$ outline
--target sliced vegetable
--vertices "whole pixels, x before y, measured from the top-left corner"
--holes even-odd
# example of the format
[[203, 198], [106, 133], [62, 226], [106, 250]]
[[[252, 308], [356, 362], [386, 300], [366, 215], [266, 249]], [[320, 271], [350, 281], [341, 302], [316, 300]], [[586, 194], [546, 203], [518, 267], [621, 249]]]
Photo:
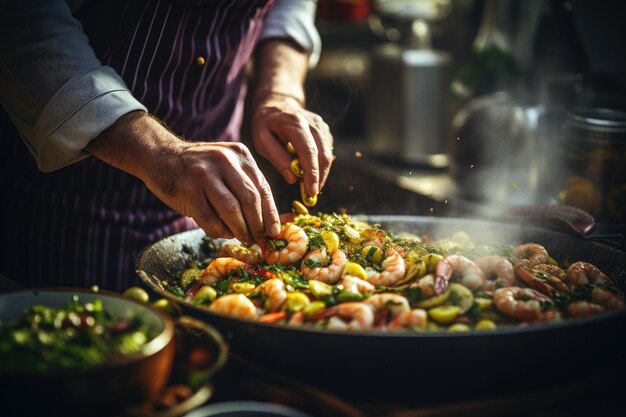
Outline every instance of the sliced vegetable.
[[292, 160], [290, 164], [290, 168], [293, 174], [297, 176], [298, 178], [302, 178], [304, 175], [304, 171], [300, 163], [299, 159], [296, 158]]
[[284, 305], [284, 309], [289, 312], [295, 312], [300, 311], [310, 304], [310, 301], [307, 295], [301, 292], [292, 292], [287, 294], [287, 297]]
[[447, 331], [450, 332], [467, 332], [471, 331], [471, 329], [468, 325], [461, 323], [455, 323], [449, 327]]
[[179, 280], [179, 284], [183, 289], [187, 288], [191, 285], [196, 282], [197, 278], [204, 270], [197, 268], [189, 268], [184, 271], [181, 275]]
[[342, 226], [342, 230], [346, 237], [349, 242], [353, 244], [357, 244], [361, 243], [361, 236], [359, 232], [353, 228], [347, 225]]
[[349, 275], [354, 276], [360, 279], [367, 281], [367, 274], [362, 266], [357, 263], [348, 261], [344, 266], [343, 274], [345, 275]]
[[331, 254], [336, 251], [339, 247], [339, 238], [337, 234], [331, 231], [327, 230], [320, 231], [320, 235], [323, 240], [329, 254]]
[[459, 307], [450, 305], [442, 305], [428, 310], [429, 317], [441, 324], [449, 324], [457, 317], [461, 314], [461, 310]]
[[314, 301], [309, 304], [303, 308], [302, 312], [306, 314], [308, 318], [309, 317], [325, 309], [326, 307], [325, 303], [321, 301]]
[[379, 248], [371, 245], [366, 245], [361, 251], [363, 258], [367, 261], [372, 263], [379, 264], [383, 261], [384, 257], [383, 251]]
[[475, 325], [475, 329], [478, 330], [493, 330], [497, 328], [497, 326], [495, 322], [491, 320], [486, 319], [482, 319]]
[[337, 301], [342, 302], [357, 301], [361, 301], [364, 299], [364, 295], [357, 292], [345, 291], [341, 291], [336, 297]]
[[418, 302], [414, 306], [421, 308], [428, 309], [439, 306], [447, 302], [450, 296], [450, 292], [448, 288], [444, 293], [434, 296]]
[[300, 202], [296, 200], [292, 201], [292, 208], [295, 213], [299, 214], [304, 215], [308, 214], [308, 209]]
[[256, 285], [250, 282], [237, 282], [232, 284], [232, 290], [236, 293], [247, 295], [251, 293], [256, 287]]
[[317, 203], [317, 196], [310, 196], [306, 191], [304, 186], [304, 182], [301, 181], [300, 184], [301, 198], [304, 205], [308, 207], [314, 207]]
[[479, 307], [480, 311], [483, 311], [489, 309], [493, 304], [493, 303], [492, 299], [484, 298], [480, 297], [476, 297], [475, 300]]
[[316, 298], [323, 298], [331, 296], [333, 292], [333, 287], [330, 285], [318, 280], [309, 280], [309, 288], [312, 294]]
[[439, 254], [434, 253], [430, 253], [428, 254], [423, 256], [422, 259], [425, 262], [426, 266], [426, 273], [431, 273], [435, 271], [436, 266], [439, 261], [443, 259], [443, 256]]
[[406, 262], [406, 270], [405, 279], [406, 281], [417, 278], [420, 278], [426, 275], [427, 270], [427, 266], [425, 261], [420, 257], [415, 256], [413, 251], [407, 255]]
[[452, 305], [456, 306], [460, 308], [462, 314], [467, 312], [471, 308], [474, 303], [474, 297], [471, 291], [466, 287], [458, 283], [450, 283], [448, 288], [450, 295], [448, 302]]

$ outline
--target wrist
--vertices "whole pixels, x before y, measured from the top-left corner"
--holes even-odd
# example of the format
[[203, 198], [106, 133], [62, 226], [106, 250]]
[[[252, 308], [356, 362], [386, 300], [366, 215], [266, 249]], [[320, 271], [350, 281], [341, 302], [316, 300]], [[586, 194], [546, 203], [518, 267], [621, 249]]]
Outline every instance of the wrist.
[[305, 107], [305, 101], [304, 92], [294, 92], [271, 90], [264, 90], [255, 92], [253, 103], [257, 106], [264, 103], [275, 101], [289, 101], [302, 107]]
[[145, 112], [138, 111], [129, 113], [121, 117], [111, 126], [103, 132], [87, 146], [85, 150], [99, 159], [115, 167], [146, 181], [155, 169], [167, 171], [167, 167], [157, 167], [158, 164], [169, 160], [168, 155], [178, 152], [178, 148], [184, 142], [173, 134], [155, 117]]
[[308, 67], [308, 55], [294, 46], [290, 41], [283, 39], [272, 39], [264, 42], [257, 47], [254, 64], [254, 78], [255, 84], [253, 99], [254, 104], [274, 99], [281, 100], [293, 100], [301, 106], [305, 105], [305, 96], [304, 83]]

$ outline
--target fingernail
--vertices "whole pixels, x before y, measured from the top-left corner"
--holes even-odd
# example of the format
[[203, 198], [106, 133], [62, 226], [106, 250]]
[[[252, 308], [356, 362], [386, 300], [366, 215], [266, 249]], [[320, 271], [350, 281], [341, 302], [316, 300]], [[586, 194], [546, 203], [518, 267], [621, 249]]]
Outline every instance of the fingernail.
[[270, 228], [270, 236], [272, 237], [276, 237], [279, 235], [280, 231], [280, 227], [278, 223], [273, 223], [271, 227]]

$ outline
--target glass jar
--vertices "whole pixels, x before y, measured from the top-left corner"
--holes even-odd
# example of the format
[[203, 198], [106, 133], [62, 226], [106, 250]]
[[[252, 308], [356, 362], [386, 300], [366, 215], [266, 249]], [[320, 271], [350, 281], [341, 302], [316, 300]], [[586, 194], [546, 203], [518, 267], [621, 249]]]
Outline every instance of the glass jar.
[[626, 112], [611, 109], [597, 108], [579, 108], [569, 113], [565, 119], [559, 144], [559, 157], [554, 165], [561, 167], [560, 172], [556, 177], [560, 183], [559, 201], [585, 210], [594, 216], [599, 223], [626, 223]]

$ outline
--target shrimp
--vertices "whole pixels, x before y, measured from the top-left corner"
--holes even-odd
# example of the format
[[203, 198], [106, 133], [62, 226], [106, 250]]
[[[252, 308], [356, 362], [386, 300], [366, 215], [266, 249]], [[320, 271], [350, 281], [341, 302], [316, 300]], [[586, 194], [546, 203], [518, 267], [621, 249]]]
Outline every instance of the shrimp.
[[428, 274], [421, 278], [417, 281], [411, 284], [410, 284], [409, 288], [418, 288], [421, 290], [421, 294], [423, 298], [430, 298], [436, 294], [435, 285], [435, 280], [433, 274]]
[[279, 311], [287, 297], [287, 292], [283, 281], [277, 278], [271, 278], [257, 286], [254, 292], [259, 293], [267, 297], [267, 310], [271, 312]]
[[567, 306], [567, 312], [570, 316], [579, 318], [584, 317], [590, 317], [596, 314], [602, 313], [606, 311], [606, 308], [598, 304], [583, 300], [579, 300], [571, 303]]
[[263, 256], [261, 248], [258, 244], [254, 244], [247, 246], [239, 242], [230, 242], [222, 245], [219, 252], [220, 256], [226, 256], [231, 257], [250, 265], [255, 265], [261, 263], [263, 260]]
[[515, 270], [516, 275], [530, 287], [550, 297], [556, 291], [564, 293], [569, 293], [569, 287], [560, 279], [557, 276], [544, 272], [545, 268], [540, 268], [534, 267], [530, 269], [527, 267], [519, 265]]
[[425, 310], [421, 309], [414, 309], [405, 311], [399, 314], [393, 318], [387, 327], [388, 330], [400, 330], [408, 328], [413, 329], [425, 329], [428, 323], [427, 314]]
[[[284, 265], [290, 265], [300, 260], [306, 253], [308, 245], [308, 238], [305, 232], [298, 226], [290, 224], [283, 226], [280, 233], [276, 239], [263, 239], [259, 241], [264, 259], [268, 264], [273, 264], [280, 263]], [[267, 241], [272, 241], [274, 247], [270, 248]], [[281, 242], [280, 248], [277, 248], [277, 242]]]
[[[374, 322], [374, 311], [370, 306], [362, 302], [345, 302], [326, 309], [314, 315], [314, 320], [318, 320], [324, 318], [340, 318], [343, 320], [329, 320], [328, 330], [346, 330], [357, 331], [371, 329]], [[348, 320], [347, 324], [344, 320]]]
[[438, 294], [444, 293], [454, 272], [461, 276], [461, 283], [471, 290], [475, 290], [481, 287], [485, 280], [484, 274], [478, 265], [462, 255], [447, 255], [437, 263], [435, 270], [435, 292]]
[[369, 228], [359, 232], [365, 241], [363, 242], [362, 246], [373, 246], [383, 249], [389, 240], [388, 235], [382, 230], [374, 228]]
[[570, 288], [576, 285], [582, 285], [592, 283], [590, 284], [603, 285], [609, 283], [609, 277], [606, 275], [595, 266], [586, 262], [581, 261], [571, 264], [566, 273], [565, 280]]
[[529, 320], [533, 321], [539, 319], [542, 315], [542, 306], [551, 300], [550, 298], [539, 292], [530, 288], [510, 287], [495, 289], [493, 296], [493, 301], [496, 308], [501, 312], [512, 317], [523, 320]]
[[[347, 258], [343, 250], [337, 249], [331, 253], [331, 263], [328, 267], [328, 258], [326, 248], [319, 249], [314, 250], [305, 255], [304, 259], [301, 265], [301, 271], [305, 278], [310, 279], [315, 279], [330, 284], [334, 284], [340, 279], [343, 268], [347, 261]], [[313, 264], [320, 266], [308, 266]]]
[[296, 327], [303, 325], [306, 318], [306, 314], [302, 311], [298, 311], [293, 314], [292, 315], [287, 322], [288, 325]]
[[341, 281], [341, 285], [342, 285], [345, 291], [356, 293], [375, 293], [375, 286], [364, 280], [351, 275], [344, 275]]
[[533, 270], [537, 272], [541, 272], [555, 277], [562, 281], [565, 277], [565, 271], [558, 266], [550, 264], [540, 264], [533, 267]]
[[619, 298], [616, 294], [603, 288], [598, 287], [594, 287], [592, 291], [592, 302], [604, 306], [607, 310], [611, 310], [611, 311], [624, 309], [625, 305], [624, 301]]
[[531, 267], [540, 264], [544, 264], [548, 263], [549, 257], [547, 250], [542, 246], [538, 244], [532, 243], [525, 243], [527, 244], [518, 245], [513, 251], [514, 256], [518, 258], [518, 264], [520, 261], [523, 265]]
[[371, 296], [363, 302], [370, 306], [376, 312], [380, 311], [384, 309], [388, 309], [394, 318], [395, 317], [402, 313], [410, 310], [410, 306], [408, 301], [403, 295], [392, 293], [380, 293]]
[[509, 287], [514, 286], [515, 276], [512, 264], [504, 257], [500, 256], [486, 256], [475, 259], [474, 261], [482, 271], [485, 276], [486, 277], [495, 275], [495, 281], [485, 279], [485, 281], [481, 288], [484, 290], [493, 290], [496, 286], [496, 281], [501, 284], [502, 287]]
[[379, 272], [369, 267], [365, 269], [369, 282], [374, 285], [381, 285], [390, 287], [393, 286], [404, 277], [406, 270], [405, 261], [395, 249], [389, 248], [385, 254], [386, 258], [382, 261], [382, 267], [383, 271]]
[[562, 316], [559, 310], [557, 309], [550, 309], [541, 313], [537, 321], [540, 322], [546, 323], [557, 322], [562, 320]]
[[247, 264], [241, 261], [231, 257], [220, 257], [213, 260], [198, 277], [199, 282], [204, 285], [210, 285], [218, 281], [232, 272], [235, 268], [245, 267]]
[[215, 299], [209, 308], [210, 311], [221, 314], [244, 319], [254, 320], [259, 316], [256, 308], [252, 302], [243, 294], [227, 294]]
[[591, 300], [580, 300], [570, 303], [567, 308], [567, 313], [574, 317], [587, 317], [608, 311], [622, 310], [625, 306], [624, 302], [616, 295], [606, 289], [594, 286], [591, 292]]

